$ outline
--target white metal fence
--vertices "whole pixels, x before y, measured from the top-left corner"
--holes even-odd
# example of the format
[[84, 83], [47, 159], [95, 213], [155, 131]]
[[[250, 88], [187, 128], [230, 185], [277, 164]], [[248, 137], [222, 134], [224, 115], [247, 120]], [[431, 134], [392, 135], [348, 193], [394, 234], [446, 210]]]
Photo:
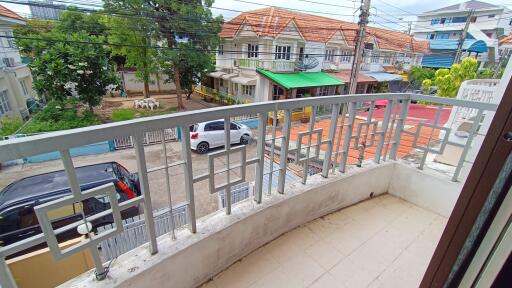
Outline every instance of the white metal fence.
[[[123, 220], [123, 232], [101, 242], [99, 246], [101, 253], [102, 259], [106, 261], [116, 258], [116, 257], [148, 242], [148, 236], [143, 215], [139, 215], [135, 217]], [[172, 218], [170, 215], [170, 209], [167, 208], [153, 211], [153, 215], [155, 223], [156, 233], [157, 237], [167, 233], [171, 233], [173, 229], [177, 229], [186, 225], [189, 221], [187, 215], [188, 204], [184, 203], [173, 207], [172, 212]], [[109, 224], [109, 225], [98, 227], [96, 232], [101, 233], [113, 229], [113, 224]], [[174, 226], [169, 222], [173, 220], [174, 222]]]
[[[133, 148], [134, 144], [132, 136], [124, 136], [122, 137], [114, 138], [113, 140], [114, 146], [116, 150], [129, 148]], [[159, 131], [144, 132], [144, 145], [150, 145], [157, 144], [162, 142], [162, 133]], [[176, 127], [171, 129], [164, 129], [164, 138], [166, 142], [171, 141], [177, 140]]]
[[[302, 183], [306, 184], [312, 162], [320, 168], [321, 176], [326, 178], [335, 173], [345, 173], [348, 165], [364, 165], [363, 160], [372, 160], [377, 163], [389, 160], [398, 160], [403, 154], [403, 136], [413, 137], [412, 146], [406, 147], [421, 153], [418, 168], [423, 169], [428, 154], [441, 154], [446, 144], [451, 144], [448, 137], [439, 137], [434, 131], [443, 131], [448, 135], [454, 132], [442, 125], [440, 116], [445, 110], [454, 106], [477, 109], [465, 144], [454, 143], [464, 150], [452, 178], [457, 180], [468, 150], [483, 118], [487, 112], [496, 110], [496, 104], [405, 93], [395, 94], [345, 95], [306, 98], [240, 105], [184, 112], [63, 131], [4, 141], [0, 143], [0, 162], [56, 151], [60, 152], [72, 194], [61, 199], [39, 205], [34, 208], [43, 233], [0, 248], [0, 283], [2, 287], [16, 287], [15, 283], [5, 262], [5, 257], [46, 241], [55, 258], [60, 259], [84, 249], [90, 249], [99, 276], [106, 273], [96, 246], [121, 234], [124, 229], [120, 215], [121, 211], [140, 204], [145, 211], [153, 212], [144, 144], [162, 141], [157, 135], [181, 128], [181, 159], [173, 159], [174, 163], [168, 163], [166, 157], [164, 168], [177, 167], [182, 170], [177, 179], [184, 185], [187, 207], [186, 211], [187, 225], [191, 233], [196, 233], [196, 223], [194, 183], [208, 184], [211, 194], [226, 190], [225, 213], [230, 215], [233, 202], [231, 191], [237, 185], [248, 181], [247, 166], [255, 165], [253, 200], [258, 204], [262, 202], [266, 174], [273, 178], [268, 181], [272, 186], [277, 177], [276, 189], [268, 189], [268, 193], [286, 193], [288, 158], [295, 159], [294, 167], [303, 167]], [[142, 195], [118, 204], [113, 185], [105, 185], [101, 187], [82, 191], [79, 184], [69, 149], [97, 142], [120, 138], [129, 140], [119, 145], [133, 145]], [[61, 251], [55, 236], [84, 224], [84, 220], [54, 230], [48, 215], [49, 211], [102, 194], [109, 194], [111, 209], [85, 218], [89, 222], [108, 214], [113, 214], [115, 225], [70, 248]], [[189, 125], [217, 119], [224, 119], [223, 139], [226, 144], [224, 150], [208, 153], [208, 171], [193, 174]], [[248, 156], [246, 146], [230, 147], [230, 123], [234, 117], [256, 114], [258, 118], [256, 156]], [[410, 123], [419, 119], [408, 119], [409, 109], [413, 101], [427, 102], [437, 106], [434, 117], [411, 127]], [[158, 252], [157, 238], [159, 226], [167, 227], [150, 213], [144, 213], [144, 224], [151, 255]], [[308, 123], [291, 128], [292, 110], [313, 107]], [[319, 106], [328, 107], [331, 112], [330, 117], [317, 122], [316, 111]], [[276, 164], [272, 161], [268, 171], [264, 170], [266, 149], [270, 149], [270, 159], [276, 159]], [[215, 167], [215, 160], [221, 157], [226, 158], [224, 168]], [[387, 104], [382, 110], [377, 109], [375, 102], [385, 100]], [[364, 116], [357, 109], [362, 103], [369, 108]], [[231, 171], [239, 170], [238, 179], [230, 178]], [[421, 132], [430, 129], [430, 133], [426, 136]], [[273, 123], [269, 123], [269, 114], [272, 115]], [[225, 174], [224, 179], [218, 179], [220, 174]], [[278, 114], [283, 116], [277, 123]], [[151, 135], [147, 131], [158, 131]]]

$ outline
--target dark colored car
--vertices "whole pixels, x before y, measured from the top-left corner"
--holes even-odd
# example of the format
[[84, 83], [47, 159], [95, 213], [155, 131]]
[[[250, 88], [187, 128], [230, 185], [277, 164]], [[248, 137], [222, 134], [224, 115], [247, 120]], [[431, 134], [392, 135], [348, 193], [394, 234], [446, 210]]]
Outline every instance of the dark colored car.
[[[0, 192], [0, 246], [5, 246], [41, 233], [41, 229], [34, 211], [35, 206], [67, 196], [71, 194], [65, 170], [61, 170], [27, 177], [12, 183]], [[137, 174], [128, 172], [123, 166], [115, 162], [110, 162], [79, 167], [75, 168], [76, 174], [82, 191], [94, 188], [109, 183], [114, 183], [117, 194], [118, 202], [122, 202], [140, 195], [140, 188]], [[90, 198], [78, 203], [60, 208], [49, 212], [49, 216], [55, 229], [75, 222], [82, 219], [82, 213], [90, 216], [111, 208], [107, 196], [99, 196]], [[80, 236], [75, 228], [58, 235], [59, 242], [68, 240]], [[91, 222], [94, 231], [96, 227], [112, 223], [113, 219], [112, 215], [108, 215]], [[137, 205], [121, 212], [123, 220], [140, 214]]]

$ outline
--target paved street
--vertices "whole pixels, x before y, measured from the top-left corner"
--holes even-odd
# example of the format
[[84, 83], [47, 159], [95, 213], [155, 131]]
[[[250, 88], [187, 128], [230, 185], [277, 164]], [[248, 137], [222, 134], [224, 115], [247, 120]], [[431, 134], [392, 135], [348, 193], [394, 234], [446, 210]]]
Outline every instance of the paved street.
[[[33, 175], [63, 169], [63, 167], [60, 160], [38, 163], [34, 163], [5, 167], [0, 170], [0, 189], [19, 179]], [[127, 149], [114, 152], [97, 155], [77, 157], [73, 158], [75, 166], [81, 166], [110, 161], [114, 161], [118, 162], [124, 166], [131, 172], [137, 172], [135, 153], [133, 149]], [[209, 194], [208, 180], [199, 182], [194, 185], [197, 216], [200, 217], [218, 210], [218, 198], [217, 194]], [[153, 207], [156, 208], [168, 207], [169, 203], [166, 187], [165, 176], [165, 172], [161, 170], [149, 174], [149, 181]], [[182, 165], [169, 168], [173, 206], [186, 200], [185, 196], [183, 176], [184, 171]], [[163, 165], [163, 150], [161, 144], [145, 146], [147, 166], [149, 169]], [[193, 172], [195, 177], [208, 171], [208, 163], [206, 155], [202, 155], [192, 152]], [[181, 160], [181, 143], [177, 142], [171, 142], [166, 144], [169, 164], [176, 162]], [[254, 141], [247, 146], [247, 159], [255, 157], [256, 153], [256, 145]], [[216, 170], [222, 169], [226, 163], [226, 158], [220, 158], [215, 161]], [[248, 181], [254, 180], [254, 165], [247, 167], [247, 177]], [[235, 164], [239, 163], [239, 154], [233, 154], [230, 158], [230, 162]], [[216, 178], [218, 184], [222, 184], [226, 174], [218, 174]], [[240, 171], [233, 170], [231, 174], [232, 179], [236, 179], [239, 175]]]

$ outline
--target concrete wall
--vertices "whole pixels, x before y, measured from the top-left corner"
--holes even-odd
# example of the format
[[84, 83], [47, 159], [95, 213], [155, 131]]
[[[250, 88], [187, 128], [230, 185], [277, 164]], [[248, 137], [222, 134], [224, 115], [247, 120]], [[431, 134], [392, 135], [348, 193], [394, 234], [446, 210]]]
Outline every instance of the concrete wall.
[[159, 253], [150, 256], [146, 247], [140, 247], [120, 256], [110, 270], [109, 278], [101, 282], [95, 281], [91, 271], [64, 284], [63, 287], [160, 287], [164, 286], [181, 287], [195, 287], [203, 283], [255, 249], [300, 225], [327, 214], [367, 199], [372, 195], [379, 195], [387, 192], [444, 215], [448, 215], [458, 194], [460, 185], [432, 174], [426, 173], [398, 162], [388, 162], [380, 165], [368, 163], [367, 167], [350, 169], [345, 175], [334, 175], [326, 180], [317, 174], [308, 178], [308, 184], [293, 183], [287, 187], [284, 195], [277, 194], [264, 198], [262, 204], [256, 204], [252, 201], [248, 200], [234, 206], [230, 216], [226, 216], [224, 211], [219, 211], [197, 220], [197, 234], [191, 234], [186, 230], [179, 230], [176, 241], [172, 241], [167, 234], [159, 238]]
[[[91, 155], [95, 155], [109, 152], [114, 151], [114, 144], [108, 141], [101, 142], [90, 144], [79, 147], [71, 148], [70, 153], [72, 157], [81, 156]], [[57, 151], [52, 152], [36, 155], [31, 156], [24, 159], [24, 162], [29, 163], [38, 163], [47, 161], [56, 160], [60, 159], [60, 153]]]
[[452, 182], [448, 177], [436, 174], [434, 171], [424, 170], [420, 170], [401, 163], [396, 163], [393, 175], [391, 180], [388, 192], [393, 195], [401, 198], [418, 206], [439, 214], [445, 217], [449, 217], [462, 188], [463, 183], [457, 182]]
[[[119, 77], [124, 84], [125, 88], [128, 92], [142, 92], [144, 88], [144, 83], [135, 77], [135, 72], [128, 72], [124, 71], [118, 73]], [[156, 75], [151, 76], [150, 91], [156, 92], [165, 91], [175, 90], [175, 86], [174, 83], [164, 83], [168, 79], [167, 75], [161, 75], [159, 81], [157, 81]]]

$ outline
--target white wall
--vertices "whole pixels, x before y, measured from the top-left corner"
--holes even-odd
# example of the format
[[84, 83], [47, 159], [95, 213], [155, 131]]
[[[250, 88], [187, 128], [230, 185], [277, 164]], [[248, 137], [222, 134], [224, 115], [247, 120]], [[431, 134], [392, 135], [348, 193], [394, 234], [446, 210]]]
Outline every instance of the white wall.
[[[119, 78], [124, 77], [124, 81], [125, 89], [130, 92], [143, 92], [144, 88], [144, 83], [135, 77], [135, 72], [118, 72]], [[157, 83], [155, 74], [151, 77], [152, 81], [150, 85], [150, 91], [156, 92], [160, 91], [164, 91], [175, 90], [175, 86], [174, 83], [164, 83], [168, 78], [167, 74], [160, 77], [160, 85]]]
[[249, 200], [236, 205], [232, 208], [232, 215], [226, 216], [224, 211], [219, 211], [198, 220], [197, 227], [198, 233], [192, 234], [185, 230], [178, 231], [177, 240], [172, 241], [167, 234], [159, 238], [159, 253], [150, 257], [146, 247], [140, 247], [119, 257], [114, 263], [106, 280], [100, 282], [95, 280], [92, 271], [66, 283], [63, 287], [109, 287], [113, 286], [126, 287], [156, 287], [169, 286], [172, 282], [172, 287], [197, 287], [238, 260], [259, 247], [302, 224], [345, 207], [370, 198], [370, 194], [377, 195], [387, 192], [442, 215], [448, 216], [460, 190], [459, 184], [396, 162], [389, 162], [379, 165], [375, 164], [360, 168], [351, 169], [344, 175], [336, 175], [326, 179], [319, 175], [309, 176], [307, 186], [297, 183], [287, 186], [285, 195], [275, 194], [265, 198], [259, 205]]

